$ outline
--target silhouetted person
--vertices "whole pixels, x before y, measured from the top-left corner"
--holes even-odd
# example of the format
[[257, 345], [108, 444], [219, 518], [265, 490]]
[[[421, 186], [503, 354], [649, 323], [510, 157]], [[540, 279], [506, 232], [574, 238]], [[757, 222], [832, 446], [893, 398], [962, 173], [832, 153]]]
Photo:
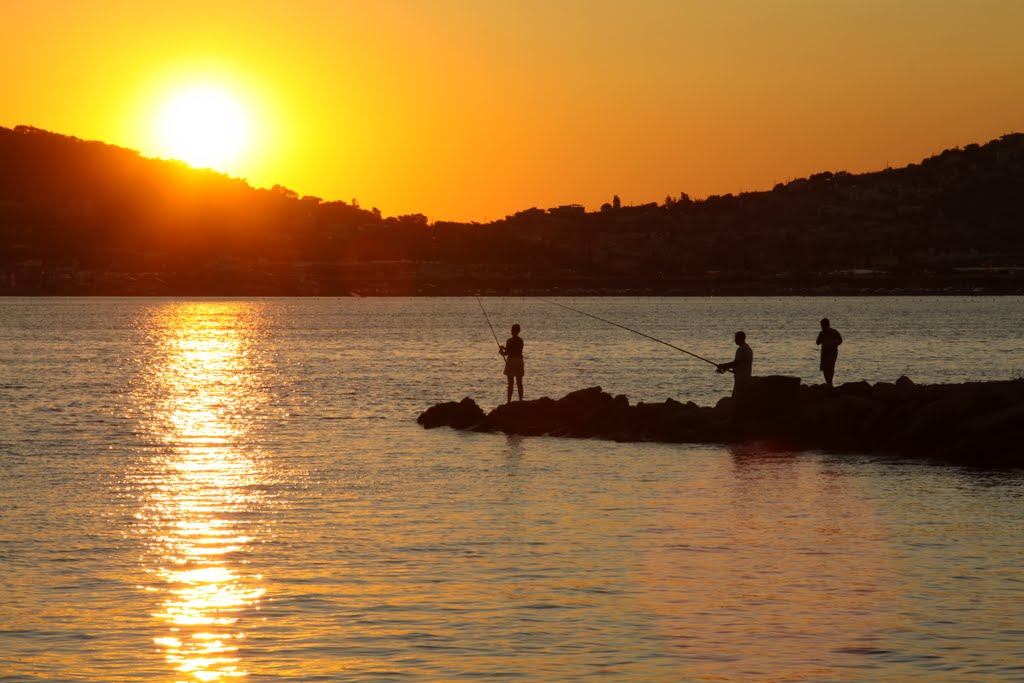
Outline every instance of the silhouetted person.
[[509, 338], [504, 346], [499, 346], [499, 351], [506, 361], [504, 373], [507, 377], [508, 382], [507, 389], [507, 402], [511, 402], [514, 382], [517, 388], [519, 401], [523, 400], [523, 386], [524, 364], [523, 351], [524, 341], [519, 335], [521, 329], [519, 324], [514, 324], [511, 329], [512, 337]]
[[824, 318], [820, 321], [821, 331], [817, 336], [816, 345], [821, 346], [820, 364], [819, 368], [822, 372], [826, 383], [829, 387], [833, 387], [833, 379], [838, 353], [838, 348], [843, 342], [841, 334], [835, 329], [830, 326], [829, 318]]
[[744, 331], [737, 331], [733, 337], [737, 348], [733, 362], [716, 365], [718, 373], [723, 373], [731, 370], [734, 375], [733, 397], [739, 400], [744, 393], [752, 374], [753, 353], [751, 347], [746, 344], [746, 337]]

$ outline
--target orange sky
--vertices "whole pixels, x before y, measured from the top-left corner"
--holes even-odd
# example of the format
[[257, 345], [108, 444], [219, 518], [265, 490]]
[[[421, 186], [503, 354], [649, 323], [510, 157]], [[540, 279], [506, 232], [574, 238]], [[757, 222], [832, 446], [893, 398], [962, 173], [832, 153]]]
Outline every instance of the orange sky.
[[694, 196], [759, 189], [822, 170], [862, 171], [901, 165], [949, 148], [1024, 130], [1024, 3], [1005, 0], [640, 0], [346, 0], [236, 1], [38, 0], [5, 3], [0, 30], [0, 126], [24, 124], [166, 156], [154, 134], [162, 100], [189, 84], [214, 83], [231, 93], [250, 111], [253, 138], [243, 159], [219, 169], [257, 186], [286, 185], [298, 192], [379, 207], [385, 215], [421, 212], [433, 219], [488, 221], [527, 207], [579, 203], [593, 211], [617, 193], [625, 204], [658, 201], [684, 191]]

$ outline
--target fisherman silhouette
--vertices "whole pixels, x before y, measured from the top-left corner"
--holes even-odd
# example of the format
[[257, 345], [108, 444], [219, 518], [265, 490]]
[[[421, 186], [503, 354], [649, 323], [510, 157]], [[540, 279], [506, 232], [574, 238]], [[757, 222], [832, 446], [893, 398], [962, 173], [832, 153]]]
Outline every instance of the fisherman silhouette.
[[728, 363], [716, 364], [717, 372], [722, 373], [732, 371], [734, 375], [733, 397], [739, 401], [745, 392], [752, 374], [753, 353], [751, 347], [747, 345], [745, 332], [737, 331], [734, 336], [734, 340], [737, 347], [734, 360]]
[[838, 353], [838, 348], [843, 342], [841, 334], [831, 326], [828, 317], [820, 320], [821, 330], [817, 337], [816, 344], [821, 346], [820, 364], [819, 368], [822, 372], [827, 386], [833, 387], [833, 380]]
[[523, 401], [523, 388], [524, 362], [523, 353], [524, 341], [519, 335], [521, 329], [519, 324], [514, 324], [511, 329], [511, 336], [503, 346], [499, 345], [499, 351], [506, 361], [504, 372], [508, 379], [507, 392], [507, 403], [511, 403], [514, 382], [517, 388], [519, 401]]

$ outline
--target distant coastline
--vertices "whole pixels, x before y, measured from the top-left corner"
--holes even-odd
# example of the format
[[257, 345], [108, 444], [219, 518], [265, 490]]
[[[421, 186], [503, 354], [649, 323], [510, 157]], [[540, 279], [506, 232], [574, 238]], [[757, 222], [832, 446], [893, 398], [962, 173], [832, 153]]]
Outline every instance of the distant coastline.
[[879, 271], [746, 279], [733, 275], [711, 274], [701, 277], [678, 278], [564, 277], [531, 277], [523, 282], [511, 277], [420, 276], [414, 264], [374, 263], [354, 264], [336, 274], [315, 273], [315, 264], [295, 264], [279, 272], [241, 268], [176, 274], [158, 273], [135, 274], [61, 267], [51, 269], [41, 263], [19, 265], [16, 275], [0, 282], [0, 296], [39, 296], [322, 297], [567, 296], [580, 297], [625, 296], [688, 297], [792, 297], [965, 296], [1001, 296], [1024, 295], [1024, 268], [969, 268], [948, 273], [912, 275]]
[[244, 181], [176, 162], [144, 158], [134, 151], [22, 126], [0, 132], [0, 296], [457, 296], [461, 295], [682, 296], [755, 296], [1024, 295], [1024, 134], [1008, 134], [990, 142], [951, 149], [904, 168], [859, 174], [827, 171], [778, 185], [771, 190], [693, 199], [683, 192], [662, 202], [631, 206], [616, 195], [594, 212], [575, 204], [544, 209], [533, 207], [486, 224], [431, 221], [422, 213], [385, 218], [378, 209], [297, 194], [285, 187], [253, 188]]
[[90, 284], [78, 285], [58, 280], [53, 284], [41, 283], [37, 286], [10, 287], [0, 290], [0, 297], [8, 298], [25, 297], [328, 297], [458, 297], [468, 296], [499, 297], [756, 297], [911, 297], [1024, 296], [1024, 282], [1018, 279], [1007, 281], [994, 278], [979, 284], [926, 287], [876, 286], [858, 286], [855, 282], [845, 286], [817, 287], [813, 286], [783, 285], [762, 287], [745, 284], [679, 286], [558, 287], [549, 289], [516, 286], [504, 288], [488, 287], [439, 287], [428, 285], [422, 287], [404, 288], [374, 286], [353, 290], [326, 289], [299, 287], [277, 290], [264, 287], [243, 288], [229, 287], [202, 288], [194, 286], [175, 288], [146, 281], [95, 286]]

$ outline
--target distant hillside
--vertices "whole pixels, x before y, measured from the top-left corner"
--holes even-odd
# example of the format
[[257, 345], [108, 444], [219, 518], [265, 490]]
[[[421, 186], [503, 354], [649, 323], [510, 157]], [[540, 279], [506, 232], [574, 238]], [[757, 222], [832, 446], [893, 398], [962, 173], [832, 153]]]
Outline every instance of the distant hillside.
[[286, 188], [254, 189], [243, 181], [173, 162], [143, 158], [133, 151], [25, 127], [0, 131], [0, 294], [159, 294], [202, 295], [336, 294], [525, 293], [556, 291], [579, 293], [847, 293], [889, 291], [1016, 291], [1024, 289], [1024, 134], [1007, 135], [986, 144], [945, 151], [918, 164], [866, 174], [826, 172], [775, 187], [772, 191], [710, 197], [695, 201], [684, 195], [641, 206], [622, 206], [617, 198], [592, 213], [578, 206], [528, 209], [489, 224], [431, 223], [421, 214], [386, 218], [357, 204], [299, 196]]

